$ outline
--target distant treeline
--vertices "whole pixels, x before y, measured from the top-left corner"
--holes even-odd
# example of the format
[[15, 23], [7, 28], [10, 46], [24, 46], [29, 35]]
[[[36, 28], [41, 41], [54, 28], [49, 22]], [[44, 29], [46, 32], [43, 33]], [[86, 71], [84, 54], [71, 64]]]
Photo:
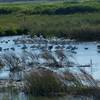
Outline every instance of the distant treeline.
[[[43, 2], [46, 1], [52, 1], [50, 2], [56, 1], [60, 1], [73, 2], [77, 2], [84, 1], [88, 1], [86, 0], [0, 0], [0, 2], [16, 2], [25, 1], [23, 2], [28, 1], [40, 2], [43, 1]], [[92, 0], [87, 0], [90, 1]], [[97, 1], [99, 0], [94, 0]]]
[[96, 12], [100, 12], [100, 7], [97, 7], [99, 6], [98, 3], [96, 8], [96, 6], [89, 5], [89, 3], [87, 4], [83, 4], [83, 5], [80, 3], [74, 3], [76, 4], [70, 3], [63, 3], [51, 4], [53, 5], [46, 3], [48, 4], [32, 4], [28, 3], [27, 5], [26, 2], [24, 6], [24, 4], [15, 4], [17, 3], [12, 4], [8, 3], [9, 4], [0, 4], [0, 15], [13, 14], [18, 15], [22, 14], [27, 15], [64, 15], [68, 14], [81, 13], [89, 13]]

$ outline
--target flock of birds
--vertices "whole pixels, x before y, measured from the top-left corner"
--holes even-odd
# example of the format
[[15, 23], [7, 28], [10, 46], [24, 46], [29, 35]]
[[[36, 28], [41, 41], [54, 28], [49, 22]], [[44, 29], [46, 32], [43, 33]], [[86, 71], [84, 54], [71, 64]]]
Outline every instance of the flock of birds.
[[[0, 47], [0, 52], [5, 51], [9, 51], [10, 50], [15, 51], [15, 48], [14, 47], [6, 48]], [[1, 42], [0, 40], [0, 44], [7, 44], [12, 40], [2, 40]], [[13, 41], [14, 41], [14, 40], [13, 39]]]
[[[75, 54], [77, 54], [77, 51], [75, 51], [79, 48], [77, 46], [73, 45], [70, 44], [66, 46], [64, 43], [64, 45], [62, 44], [63, 45], [57, 44], [58, 45], [52, 44], [47, 45], [49, 44], [47, 43], [44, 45], [43, 46], [41, 40], [39, 44], [38, 42], [38, 45], [35, 45], [34, 43], [30, 45], [30, 49], [36, 49], [47, 50], [52, 51], [53, 49], [58, 50], [58, 49], [62, 50], [66, 50], [71, 52]], [[4, 40], [0, 41], [0, 44], [9, 44], [11, 42], [15, 43], [16, 46], [21, 48], [23, 50], [27, 50], [29, 46], [27, 46], [29, 45], [25, 43], [21, 44], [22, 43], [16, 44], [16, 39], [12, 39], [14, 40]], [[16, 47], [15, 46], [4, 48], [1, 46], [0, 47], [0, 52], [5, 51], [9, 51], [10, 50], [15, 51], [16, 49]], [[97, 52], [100, 53], [100, 45], [97, 45]], [[88, 47], [84, 47], [85, 51], [86, 50], [90, 49]]]
[[[70, 44], [66, 46], [64, 43], [64, 45], [56, 44], [58, 45], [53, 44], [49, 44], [48, 46], [48, 44], [42, 45], [42, 42], [37, 45], [34, 44], [34, 43], [30, 45], [30, 49], [36, 49], [47, 50], [52, 51], [53, 49], [58, 50], [58, 49], [63, 50], [68, 50], [75, 54], [77, 54], [76, 49], [77, 51], [78, 47], [74, 45], [70, 45]], [[16, 40], [15, 39], [13, 40], [4, 40], [0, 41], [0, 44], [10, 44], [8, 43], [13, 42], [16, 46], [21, 48], [23, 50], [27, 50], [29, 46], [27, 46], [29, 45], [25, 43], [23, 44], [19, 43], [21, 44], [16, 44]], [[5, 48], [4, 46], [4, 49], [1, 45], [0, 47], [0, 52], [5, 51], [10, 51], [8, 50], [16, 51], [16, 47], [15, 46], [9, 47], [9, 46]], [[88, 50], [88, 48], [86, 47], [83, 49]]]

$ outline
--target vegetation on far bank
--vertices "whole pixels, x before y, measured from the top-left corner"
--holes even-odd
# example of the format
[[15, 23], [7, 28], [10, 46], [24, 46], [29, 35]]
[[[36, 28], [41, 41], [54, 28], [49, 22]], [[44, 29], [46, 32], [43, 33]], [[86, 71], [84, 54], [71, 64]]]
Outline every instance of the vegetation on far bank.
[[0, 6], [0, 36], [11, 35], [30, 34], [32, 35], [37, 34], [42, 34], [46, 37], [54, 37], [52, 36], [68, 38], [84, 41], [91, 41], [100, 40], [100, 5], [99, 1], [90, 1], [88, 2], [58, 2], [38, 3], [1, 3]]
[[50, 2], [52, 3], [48, 2], [44, 3], [45, 2], [41, 3], [1, 3], [0, 6], [0, 15], [4, 15], [5, 13], [5, 15], [10, 14], [15, 14], [19, 15], [17, 14], [31, 15], [35, 14], [46, 15], [57, 15], [68, 14], [79, 13], [94, 12], [100, 12], [100, 3], [95, 1], [94, 2], [88, 1], [90, 2]]
[[0, 34], [1, 36], [10, 35], [27, 34], [32, 34], [32, 35], [41, 33], [42, 34], [46, 37], [54, 37], [52, 36], [61, 37], [74, 39], [81, 40], [87, 40], [91, 41], [96, 40], [100, 40], [100, 14], [95, 13], [93, 14], [92, 13], [85, 15], [81, 14], [65, 15], [60, 16], [58, 15], [51, 15], [53, 16], [45, 15], [39, 15], [23, 16], [14, 16], [10, 15], [0, 16]]

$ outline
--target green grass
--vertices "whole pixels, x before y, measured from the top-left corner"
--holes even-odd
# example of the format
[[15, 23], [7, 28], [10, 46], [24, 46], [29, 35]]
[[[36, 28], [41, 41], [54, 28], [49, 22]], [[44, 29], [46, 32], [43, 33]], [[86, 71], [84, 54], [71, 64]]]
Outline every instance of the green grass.
[[68, 38], [80, 40], [86, 40], [91, 41], [96, 40], [100, 40], [100, 3], [95, 1], [91, 1], [87, 2], [80, 2], [76, 3], [62, 2], [58, 2], [34, 3], [1, 3], [0, 6], [0, 35], [7, 35], [26, 34], [31, 34], [33, 35], [38, 33], [42, 33], [45, 37], [52, 37], [52, 36]]
[[[61, 9], [68, 11], [64, 14], [69, 13], [74, 13], [81, 12], [81, 13], [85, 12], [100, 11], [100, 6], [99, 2], [84, 2], [80, 3], [82, 2], [77, 3], [63, 2], [56, 2], [50, 3], [52, 2], [47, 2], [45, 3], [1, 3], [0, 6], [0, 14], [3, 14], [4, 12], [1, 11], [4, 10], [5, 12], [5, 13], [10, 14], [12, 13], [17, 14], [30, 14], [28, 15], [33, 14], [51, 14], [49, 15], [56, 14], [62, 14], [62, 12], [56, 12]], [[80, 12], [79, 10], [80, 8]], [[70, 12], [71, 11], [73, 12]]]
[[[58, 37], [72, 38], [82, 39], [84, 34], [85, 37], [87, 35], [91, 36], [91, 34], [98, 35], [100, 35], [99, 33], [100, 31], [100, 14], [96, 13], [88, 13], [86, 14], [79, 14], [63, 15], [31, 15], [23, 16], [4, 15], [0, 16], [0, 31], [2, 36], [2, 34], [5, 35], [6, 34], [11, 35], [7, 33], [4, 32], [7, 30], [11, 30], [12, 32], [12, 34], [18, 34], [19, 31], [17, 30], [22, 30], [26, 29], [32, 34], [34, 34], [41, 33], [47, 37], [57, 36]], [[20, 32], [24, 34], [28, 32], [25, 32], [25, 33], [22, 32]], [[96, 38], [92, 37], [92, 40]], [[91, 33], [89, 34], [85, 34], [86, 33]], [[79, 35], [81, 35], [80, 38], [79, 37]], [[97, 38], [99, 38], [98, 36]]]

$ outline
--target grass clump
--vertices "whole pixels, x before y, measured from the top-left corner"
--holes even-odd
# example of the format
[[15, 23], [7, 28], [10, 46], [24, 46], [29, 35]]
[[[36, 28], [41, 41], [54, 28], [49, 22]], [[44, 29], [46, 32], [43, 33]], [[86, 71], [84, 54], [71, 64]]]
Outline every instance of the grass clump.
[[55, 76], [57, 75], [52, 72], [47, 70], [48, 71], [37, 71], [39, 72], [32, 71], [32, 73], [26, 77], [26, 87], [25, 88], [28, 93], [36, 96], [48, 96], [53, 95], [51, 96], [58, 95], [62, 92], [64, 92], [64, 88], [63, 85], [58, 77]]
[[[36, 96], [62, 96], [70, 94], [71, 95], [85, 95], [84, 91], [88, 90], [88, 91], [93, 89], [95, 90], [97, 88], [95, 84], [95, 80], [90, 77], [92, 76], [89, 76], [89, 75], [85, 73], [83, 76], [87, 78], [86, 80], [88, 81], [88, 85], [84, 85], [84, 81], [82, 84], [82, 79], [76, 76], [71, 72], [67, 71], [67, 72], [62, 74], [62, 75], [58, 73], [57, 73], [45, 68], [40, 68], [42, 67], [35, 69], [29, 73], [27, 75], [26, 73], [25, 80], [25, 84], [24, 91], [29, 94]], [[93, 90], [90, 94], [89, 92], [88, 95], [91, 95], [95, 92]], [[99, 92], [99, 89], [98, 90]]]

